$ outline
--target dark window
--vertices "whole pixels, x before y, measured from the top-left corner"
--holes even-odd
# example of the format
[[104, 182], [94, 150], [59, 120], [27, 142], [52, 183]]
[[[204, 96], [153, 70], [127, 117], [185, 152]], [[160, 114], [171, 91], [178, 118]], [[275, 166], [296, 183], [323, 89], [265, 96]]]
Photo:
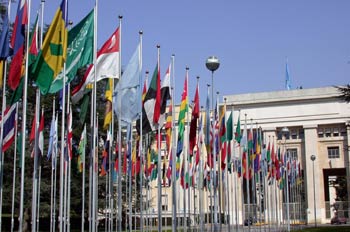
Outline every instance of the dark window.
[[298, 155], [297, 150], [296, 148], [291, 148], [287, 149], [287, 154], [291, 159], [292, 160], [296, 160], [298, 159]]
[[328, 149], [328, 158], [331, 159], [338, 158], [340, 157], [339, 152], [339, 147], [330, 147], [326, 148]]

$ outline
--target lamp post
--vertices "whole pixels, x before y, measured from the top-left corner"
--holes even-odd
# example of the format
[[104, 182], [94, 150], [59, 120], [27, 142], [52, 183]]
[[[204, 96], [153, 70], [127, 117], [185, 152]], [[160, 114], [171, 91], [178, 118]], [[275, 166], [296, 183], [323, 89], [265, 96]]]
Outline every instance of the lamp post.
[[[220, 64], [220, 63], [217, 57], [215, 56], [209, 56], [206, 61], [206, 65], [207, 69], [211, 71], [211, 79], [212, 85], [211, 83], [212, 89], [212, 112], [214, 112], [214, 71], [215, 71], [219, 68]], [[212, 155], [214, 156], [213, 159], [213, 170], [214, 168], [213, 175], [213, 179], [214, 189], [213, 187], [214, 193], [214, 231], [217, 231], [217, 208], [216, 189], [215, 191], [216, 185], [216, 157], [215, 152], [216, 154], [215, 147], [215, 141], [213, 144]], [[213, 125], [212, 127], [212, 132], [214, 139], [215, 137], [215, 129]]]
[[[289, 208], [289, 184], [288, 171], [286, 166], [285, 168], [286, 186], [286, 199], [287, 221], [287, 231], [289, 232], [290, 230], [290, 225]], [[287, 127], [283, 127], [281, 131], [284, 138], [284, 147], [286, 153], [286, 144], [287, 134], [289, 133], [289, 129]], [[289, 155], [287, 152], [287, 160], [289, 159]]]
[[314, 219], [315, 227], [317, 227], [316, 216], [316, 201], [315, 186], [315, 175], [314, 166], [314, 162], [316, 158], [316, 156], [315, 155], [311, 155], [310, 158], [312, 162], [313, 166], [313, 187], [314, 203]]

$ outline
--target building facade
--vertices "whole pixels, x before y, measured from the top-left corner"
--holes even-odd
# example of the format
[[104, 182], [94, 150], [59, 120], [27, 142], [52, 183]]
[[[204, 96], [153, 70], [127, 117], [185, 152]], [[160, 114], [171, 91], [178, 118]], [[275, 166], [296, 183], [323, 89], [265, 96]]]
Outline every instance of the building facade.
[[[350, 149], [350, 105], [338, 98], [339, 92], [335, 87], [323, 87], [325, 88], [302, 89], [223, 96], [224, 102], [220, 107], [226, 106], [226, 116], [232, 111], [235, 130], [239, 116], [240, 118], [241, 130], [245, 127], [261, 128], [264, 144], [273, 143], [276, 149], [282, 149], [300, 166], [300, 178], [297, 185], [289, 184], [287, 190], [276, 191], [269, 180], [255, 184], [254, 190], [245, 190], [246, 181], [235, 172], [227, 175], [226, 180], [217, 179], [221, 184], [217, 195], [218, 203], [219, 221], [242, 224], [247, 217], [247, 211], [260, 221], [267, 222], [284, 223], [287, 218], [287, 201], [288, 205], [289, 219], [304, 223], [319, 223], [329, 223], [335, 212], [349, 218], [350, 207], [349, 203], [350, 185], [350, 169], [349, 165]], [[203, 218], [207, 224], [213, 219], [210, 213], [214, 208], [212, 191], [202, 191], [197, 187], [184, 191], [177, 182], [176, 193], [176, 203], [179, 222], [186, 213], [191, 219], [191, 224], [198, 224], [200, 220], [199, 212], [203, 212]], [[172, 213], [172, 188], [165, 185], [162, 190], [162, 205], [163, 225], [171, 223]], [[150, 202], [149, 215], [157, 216], [157, 185], [154, 181], [148, 194], [154, 197], [147, 198]], [[335, 190], [341, 180], [346, 180], [347, 196], [340, 199]], [[234, 158], [240, 160], [241, 153], [238, 144], [232, 144]], [[162, 156], [167, 168], [166, 151], [162, 150]], [[207, 160], [206, 152], [201, 152], [201, 160]], [[248, 201], [246, 196], [248, 192], [250, 196]], [[186, 197], [186, 205], [182, 203]], [[217, 176], [223, 176], [218, 171]], [[316, 159], [311, 159], [312, 154]], [[285, 198], [288, 191], [288, 199]], [[185, 142], [185, 150], [187, 146]]]

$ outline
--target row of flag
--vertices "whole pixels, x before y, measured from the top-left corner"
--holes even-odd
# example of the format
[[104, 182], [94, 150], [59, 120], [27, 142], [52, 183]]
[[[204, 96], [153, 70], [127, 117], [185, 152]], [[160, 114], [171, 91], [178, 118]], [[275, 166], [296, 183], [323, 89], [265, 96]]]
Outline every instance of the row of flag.
[[[96, 75], [96, 81], [106, 78], [118, 78], [120, 70], [119, 63], [119, 27], [114, 31], [98, 52], [96, 63], [92, 65], [93, 49], [94, 12], [93, 10], [73, 28], [67, 32], [67, 2], [63, 0], [52, 21], [40, 50], [38, 52], [37, 35], [37, 19], [30, 42], [30, 54], [35, 56], [30, 65], [30, 76], [34, 78], [42, 94], [54, 93], [63, 88], [63, 75], [67, 77], [67, 83], [72, 81], [80, 67], [89, 66], [82, 80], [72, 91], [72, 101], [77, 102], [85, 95], [87, 86], [94, 81]], [[227, 150], [231, 150], [230, 141], [232, 141], [232, 133], [227, 134], [225, 130], [232, 130], [232, 112], [229, 117], [226, 121], [224, 111], [218, 120], [218, 107], [215, 107], [214, 120], [210, 122], [210, 110], [208, 106], [209, 101], [207, 97], [206, 121], [205, 125], [201, 125], [203, 120], [197, 125], [200, 116], [199, 103], [199, 88], [197, 84], [190, 126], [189, 137], [189, 154], [193, 157], [195, 146], [199, 154], [199, 146], [205, 143], [208, 155], [206, 164], [213, 169], [213, 160], [220, 152], [222, 160], [226, 160]], [[110, 113], [113, 106], [123, 125], [127, 125], [139, 118], [141, 107], [140, 85], [139, 80], [141, 68], [141, 46], [139, 43], [113, 93], [112, 89], [111, 80], [108, 80], [108, 91], [106, 91], [107, 107], [104, 128], [108, 128], [111, 121]], [[20, 85], [21, 79], [24, 75], [23, 68], [25, 53], [24, 49], [25, 39], [25, 29], [28, 21], [27, 10], [27, 4], [25, 0], [21, 0], [18, 5], [17, 14], [11, 39], [7, 47], [6, 38], [9, 34], [7, 14], [4, 14], [3, 25], [1, 36], [1, 59], [12, 57], [7, 85], [15, 91]], [[167, 103], [170, 98], [170, 78], [171, 66], [168, 68], [161, 86], [160, 77], [159, 56], [158, 62], [148, 89], [142, 97], [142, 133], [145, 134], [155, 130], [156, 125], [162, 125], [165, 121], [165, 114]], [[185, 119], [188, 109], [188, 74], [186, 74], [178, 121], [176, 153], [176, 169], [178, 177], [180, 166], [180, 155], [183, 151], [184, 141]], [[249, 132], [247, 145], [243, 150], [242, 157], [243, 163], [248, 162], [250, 166], [253, 161], [259, 167], [258, 156], [251, 146], [251, 136]], [[239, 145], [241, 139], [238, 121], [236, 139]], [[201, 138], [199, 143], [196, 139], [197, 127], [200, 128]], [[71, 138], [71, 130], [68, 134], [68, 145]], [[64, 74], [62, 68], [65, 62], [66, 69]], [[170, 134], [171, 128], [168, 124], [167, 129]], [[223, 168], [227, 164], [223, 163], [219, 165]], [[196, 164], [198, 166], [198, 157], [195, 158]], [[243, 164], [243, 175], [246, 171]], [[4, 129], [4, 137], [8, 135]], [[206, 129], [205, 139], [203, 129]], [[169, 163], [170, 170], [173, 163]], [[15, 108], [13, 103], [11, 109]], [[4, 146], [4, 150], [9, 146]], [[278, 176], [278, 166], [276, 172]], [[211, 153], [215, 150], [216, 154]], [[119, 99], [128, 99], [127, 101]]]

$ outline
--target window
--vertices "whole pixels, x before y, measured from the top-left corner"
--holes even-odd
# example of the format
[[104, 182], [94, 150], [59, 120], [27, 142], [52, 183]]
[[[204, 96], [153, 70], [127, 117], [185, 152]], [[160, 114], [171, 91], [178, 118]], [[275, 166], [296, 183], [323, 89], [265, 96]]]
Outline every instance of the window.
[[296, 160], [298, 159], [298, 155], [297, 150], [296, 148], [289, 148], [291, 149], [287, 149], [287, 153], [292, 160]]
[[294, 129], [292, 130], [291, 131], [291, 138], [293, 139], [297, 139], [297, 131], [298, 130]]
[[318, 128], [318, 137], [320, 138], [324, 137], [324, 132], [323, 128]]
[[333, 136], [339, 136], [339, 128], [333, 128]]
[[327, 137], [331, 137], [331, 129], [330, 128], [326, 128], [325, 131], [325, 136]]
[[347, 136], [346, 127], [345, 129], [344, 127], [340, 129], [340, 135], [343, 136]]
[[328, 157], [329, 159], [340, 158], [339, 151], [339, 147], [329, 147], [327, 148], [328, 150]]

